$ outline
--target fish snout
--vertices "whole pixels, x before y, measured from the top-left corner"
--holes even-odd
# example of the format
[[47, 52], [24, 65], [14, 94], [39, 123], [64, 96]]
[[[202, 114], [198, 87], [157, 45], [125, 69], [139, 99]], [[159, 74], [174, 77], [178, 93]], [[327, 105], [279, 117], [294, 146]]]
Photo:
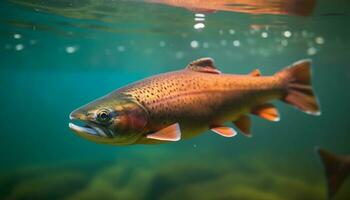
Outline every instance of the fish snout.
[[69, 116], [70, 120], [86, 120], [86, 115], [79, 109], [72, 111]]

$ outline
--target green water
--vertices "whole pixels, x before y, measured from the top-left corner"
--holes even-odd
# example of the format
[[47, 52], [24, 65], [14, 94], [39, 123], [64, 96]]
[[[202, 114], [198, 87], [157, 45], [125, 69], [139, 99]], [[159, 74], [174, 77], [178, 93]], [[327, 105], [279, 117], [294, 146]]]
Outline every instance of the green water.
[[[0, 115], [0, 199], [215, 199], [272, 199], [326, 199], [325, 181], [322, 166], [314, 151], [316, 145], [340, 154], [350, 154], [349, 109], [350, 95], [349, 90], [350, 72], [349, 63], [350, 43], [349, 12], [350, 4], [345, 1], [317, 1], [311, 16], [279, 15], [262, 15], [220, 11], [205, 14], [204, 21], [195, 21], [195, 13], [185, 8], [134, 1], [90, 0], [60, 1], [6, 0], [0, 2], [0, 103], [2, 111]], [[281, 122], [274, 123], [252, 116], [252, 139], [239, 135], [233, 138], [225, 138], [209, 131], [193, 139], [161, 145], [110, 146], [97, 144], [78, 137], [68, 129], [69, 113], [77, 107], [124, 85], [151, 75], [184, 68], [188, 63], [200, 57], [211, 57], [215, 59], [217, 68], [226, 73], [247, 73], [256, 68], [269, 75], [300, 59], [309, 58], [313, 60], [313, 85], [321, 103], [322, 115], [318, 117], [307, 115], [281, 102], [274, 102], [281, 114]], [[335, 199], [350, 199], [350, 180], [341, 189]], [[205, 27], [197, 29], [193, 26], [198, 23], [203, 23]]]

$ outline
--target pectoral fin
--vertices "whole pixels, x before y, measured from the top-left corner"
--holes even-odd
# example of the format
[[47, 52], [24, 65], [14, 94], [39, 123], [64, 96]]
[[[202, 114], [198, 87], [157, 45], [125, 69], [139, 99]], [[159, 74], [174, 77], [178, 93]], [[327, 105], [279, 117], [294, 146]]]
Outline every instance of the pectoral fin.
[[232, 137], [236, 135], [237, 133], [233, 128], [229, 127], [222, 126], [219, 126], [211, 128], [212, 131], [222, 136], [227, 137]]
[[252, 111], [252, 114], [254, 114], [265, 119], [272, 121], [279, 121], [280, 119], [278, 111], [272, 104], [267, 103], [265, 104], [264, 104], [254, 108]]
[[246, 115], [242, 115], [238, 120], [233, 122], [238, 129], [242, 132], [242, 134], [248, 137], [251, 137], [252, 136], [250, 132], [251, 122], [250, 117]]
[[179, 141], [181, 138], [181, 134], [180, 127], [178, 123], [175, 123], [154, 133], [150, 134], [146, 136], [147, 138], [152, 139], [166, 141]]

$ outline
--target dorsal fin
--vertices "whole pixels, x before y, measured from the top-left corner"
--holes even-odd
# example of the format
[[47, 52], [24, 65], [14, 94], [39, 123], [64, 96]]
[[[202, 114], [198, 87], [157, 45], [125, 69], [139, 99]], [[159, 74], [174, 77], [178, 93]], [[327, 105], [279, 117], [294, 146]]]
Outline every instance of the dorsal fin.
[[232, 137], [236, 135], [237, 133], [233, 128], [229, 127], [227, 127], [223, 125], [224, 126], [216, 126], [211, 128], [212, 131], [222, 136], [227, 137]]
[[186, 68], [194, 71], [206, 73], [220, 74], [221, 73], [214, 65], [214, 60], [211, 58], [201, 58], [199, 59], [194, 61], [189, 64], [188, 64]]
[[261, 73], [259, 69], [256, 69], [252, 71], [248, 74], [251, 76], [252, 76], [256, 77], [261, 76]]
[[265, 119], [272, 121], [279, 121], [280, 119], [278, 111], [272, 104], [266, 103], [267, 104], [263, 104], [256, 107], [252, 110], [252, 114], [254, 114]]
[[252, 136], [250, 132], [251, 122], [250, 117], [246, 115], [242, 115], [239, 119], [233, 122], [237, 128], [241, 131], [242, 134], [248, 137], [251, 137]]
[[178, 141], [181, 139], [181, 135], [180, 128], [178, 123], [175, 123], [156, 132], [148, 135], [146, 137], [150, 139], [160, 140], [165, 141]]

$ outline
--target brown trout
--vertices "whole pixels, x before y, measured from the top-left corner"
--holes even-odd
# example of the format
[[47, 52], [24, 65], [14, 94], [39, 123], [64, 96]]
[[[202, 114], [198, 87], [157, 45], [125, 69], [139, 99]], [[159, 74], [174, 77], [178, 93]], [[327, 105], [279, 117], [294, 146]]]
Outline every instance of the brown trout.
[[[69, 116], [72, 121], [69, 125], [70, 129], [83, 138], [100, 143], [117, 145], [140, 144], [154, 144], [191, 138], [209, 129], [216, 133], [226, 137], [233, 137], [238, 132], [224, 123], [231, 122], [246, 136], [251, 136], [250, 130], [251, 122], [248, 114], [254, 114], [268, 120], [279, 121], [279, 114], [275, 107], [268, 102], [277, 99], [284, 101], [309, 114], [319, 115], [320, 111], [317, 99], [314, 94], [311, 85], [311, 60], [302, 60], [297, 62], [272, 76], [262, 76], [259, 70], [255, 70], [249, 74], [243, 75], [223, 74], [215, 66], [212, 58], [202, 58], [188, 64], [186, 68], [182, 70], [157, 75], [140, 81], [121, 88], [73, 111]], [[84, 123], [81, 127], [77, 122]]]
[[316, 150], [324, 166], [327, 183], [328, 191], [328, 199], [333, 199], [338, 190], [340, 189], [343, 183], [346, 179], [350, 172], [350, 155], [346, 155], [342, 156], [336, 155], [325, 150], [320, 148], [316, 148]]

